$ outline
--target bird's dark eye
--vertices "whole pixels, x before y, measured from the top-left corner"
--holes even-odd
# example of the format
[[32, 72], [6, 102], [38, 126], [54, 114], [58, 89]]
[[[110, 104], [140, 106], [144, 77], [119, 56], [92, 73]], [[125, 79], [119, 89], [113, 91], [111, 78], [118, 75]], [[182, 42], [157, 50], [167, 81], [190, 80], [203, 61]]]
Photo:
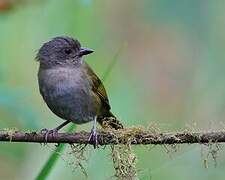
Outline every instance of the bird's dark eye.
[[69, 48], [65, 49], [64, 52], [68, 55], [72, 53], [72, 50]]

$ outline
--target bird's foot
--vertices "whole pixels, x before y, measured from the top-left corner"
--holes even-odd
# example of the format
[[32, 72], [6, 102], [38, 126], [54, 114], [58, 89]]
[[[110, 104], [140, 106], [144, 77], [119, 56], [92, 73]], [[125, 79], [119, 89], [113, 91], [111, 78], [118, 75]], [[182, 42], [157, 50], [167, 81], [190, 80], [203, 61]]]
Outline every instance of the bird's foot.
[[97, 133], [96, 128], [92, 128], [90, 134], [88, 141], [93, 144], [95, 150], [96, 147], [98, 147], [98, 137]]
[[42, 132], [40, 133], [45, 134], [45, 143], [47, 143], [48, 137], [51, 133], [53, 138], [54, 137], [57, 135], [58, 131], [58, 129], [57, 128], [49, 130], [45, 128], [40, 131]]

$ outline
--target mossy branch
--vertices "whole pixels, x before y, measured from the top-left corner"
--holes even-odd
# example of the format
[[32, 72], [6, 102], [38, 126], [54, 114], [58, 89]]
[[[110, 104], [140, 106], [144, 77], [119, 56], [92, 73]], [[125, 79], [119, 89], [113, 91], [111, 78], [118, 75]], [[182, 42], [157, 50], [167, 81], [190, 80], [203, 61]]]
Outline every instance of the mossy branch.
[[[152, 133], [142, 128], [126, 128], [128, 129], [113, 130], [107, 129], [109, 130], [104, 130], [98, 131], [98, 141], [99, 145], [106, 145], [125, 144], [129, 143], [130, 144], [141, 144], [145, 145], [150, 144], [178, 144], [191, 143], [189, 144], [198, 143], [216, 143], [225, 142], [225, 131], [213, 132], [190, 132], [168, 133]], [[36, 132], [31, 132], [27, 133], [18, 131], [13, 132], [1, 131], [0, 134], [0, 141], [17, 142], [43, 143], [45, 143], [45, 134]], [[93, 143], [88, 141], [90, 134], [89, 132], [80, 131], [82, 132], [70, 133], [58, 133], [53, 138], [52, 134], [49, 135], [47, 143], [68, 143], [72, 144], [74, 143], [83, 144], [91, 144]]]

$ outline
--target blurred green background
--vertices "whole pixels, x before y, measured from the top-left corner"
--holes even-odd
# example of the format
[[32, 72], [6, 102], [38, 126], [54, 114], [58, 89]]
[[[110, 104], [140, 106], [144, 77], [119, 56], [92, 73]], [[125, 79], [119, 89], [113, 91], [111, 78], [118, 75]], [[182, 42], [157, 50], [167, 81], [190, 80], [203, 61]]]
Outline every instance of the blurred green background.
[[[120, 48], [126, 45], [111, 73], [104, 82], [114, 114], [124, 121], [125, 126], [142, 125], [146, 126], [152, 123], [162, 131], [178, 131], [187, 128], [195, 130], [219, 130], [225, 127], [225, 33], [225, 1], [195, 0], [116, 0], [112, 1], [90, 0], [36, 0], [30, 1], [20, 0], [14, 1], [0, 0], [0, 129], [16, 127], [21, 130], [37, 130], [56, 127], [62, 121], [49, 110], [43, 101], [39, 93], [37, 81], [37, 74], [38, 64], [34, 59], [37, 51], [43, 43], [56, 36], [63, 35], [71, 36], [79, 39], [83, 46], [89, 47], [95, 50], [94, 54], [85, 58], [92, 67], [101, 78], [113, 58]], [[138, 146], [134, 147], [138, 160], [137, 166], [140, 179], [146, 180], [150, 179], [157, 180], [165, 179], [182, 180], [196, 179], [200, 180], [225, 179], [225, 161], [224, 148], [220, 145], [216, 161], [217, 167], [211, 156], [208, 157], [209, 147], [202, 145], [179, 145], [177, 150], [172, 147], [158, 146]], [[29, 180], [35, 178], [53, 150], [54, 146], [42, 146], [38, 144], [14, 143], [0, 143], [0, 179], [14, 179]], [[110, 179], [114, 172], [111, 160], [109, 148], [95, 150], [91, 148], [88, 152], [88, 161], [84, 165], [88, 174], [88, 178], [93, 180]], [[47, 179], [86, 179], [80, 169], [73, 169], [72, 163], [77, 159], [69, 154], [70, 150], [68, 147]], [[77, 127], [77, 131], [90, 129], [91, 123]], [[207, 158], [208, 168], [204, 166], [203, 160]]]

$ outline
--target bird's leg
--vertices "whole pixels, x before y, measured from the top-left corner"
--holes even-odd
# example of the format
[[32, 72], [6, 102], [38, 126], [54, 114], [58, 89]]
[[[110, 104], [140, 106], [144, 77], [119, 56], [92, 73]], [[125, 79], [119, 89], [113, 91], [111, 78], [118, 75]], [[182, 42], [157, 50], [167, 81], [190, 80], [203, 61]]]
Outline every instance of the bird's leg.
[[46, 129], [46, 128], [41, 130], [41, 133], [45, 133], [45, 141], [47, 144], [48, 135], [51, 134], [52, 134], [53, 137], [55, 137], [59, 130], [65, 126], [72, 121], [66, 121], [64, 122], [55, 128], [50, 130]]
[[97, 116], [95, 116], [94, 119], [93, 123], [93, 127], [92, 127], [88, 141], [90, 142], [94, 142], [93, 143], [94, 148], [96, 148], [98, 144], [97, 133], [96, 129], [97, 121]]

